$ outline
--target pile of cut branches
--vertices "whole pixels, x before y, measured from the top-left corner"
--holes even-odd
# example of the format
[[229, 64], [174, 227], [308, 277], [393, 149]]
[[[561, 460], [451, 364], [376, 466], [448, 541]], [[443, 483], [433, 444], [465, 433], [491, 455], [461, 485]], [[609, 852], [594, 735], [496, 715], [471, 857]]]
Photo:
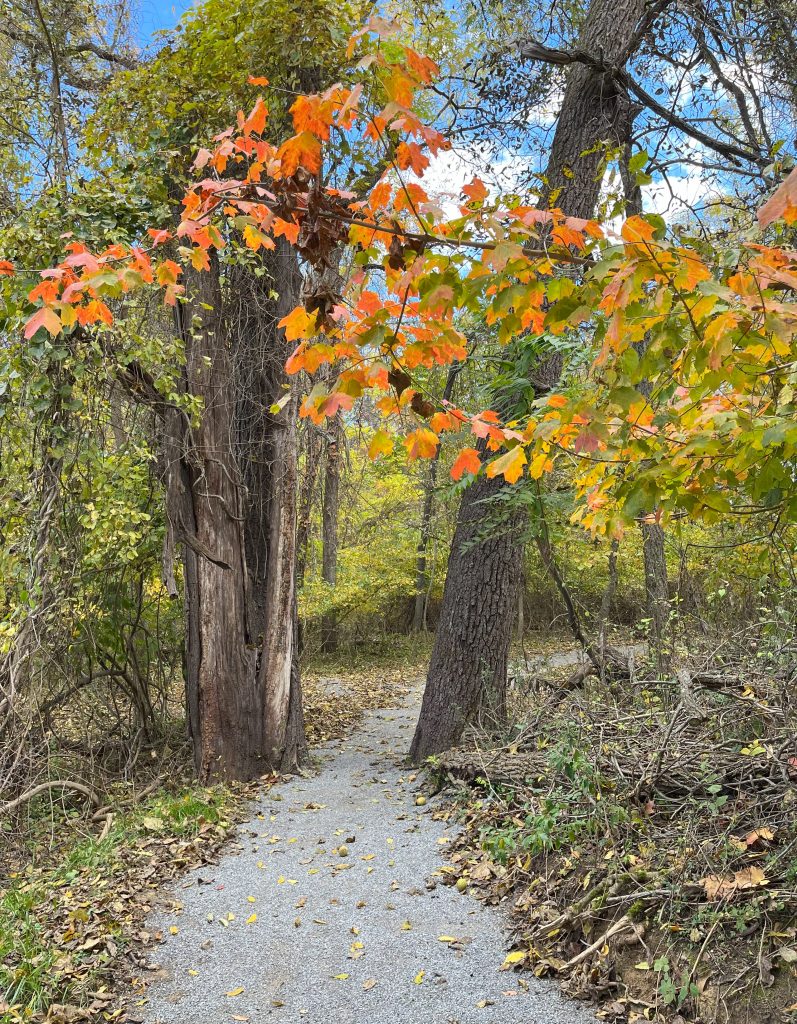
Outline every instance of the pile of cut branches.
[[452, 884], [462, 877], [477, 896], [490, 902], [513, 901], [517, 944], [507, 963], [558, 976], [571, 994], [602, 1000], [599, 1015], [611, 1020], [791, 1020], [797, 1011], [797, 724], [790, 680], [757, 669], [723, 666], [712, 672], [683, 669], [665, 682], [634, 678], [612, 683], [596, 682], [563, 698], [560, 688], [524, 697], [514, 712], [520, 723], [501, 747], [475, 733], [464, 746], [439, 758], [434, 768], [439, 780], [453, 785], [453, 804], [444, 814], [459, 816], [466, 826], [445, 875]]

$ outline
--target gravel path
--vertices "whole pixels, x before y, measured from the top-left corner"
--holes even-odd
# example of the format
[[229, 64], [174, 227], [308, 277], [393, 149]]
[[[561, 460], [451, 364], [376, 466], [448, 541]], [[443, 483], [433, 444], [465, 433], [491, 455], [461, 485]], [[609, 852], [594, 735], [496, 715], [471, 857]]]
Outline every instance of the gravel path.
[[[527, 976], [527, 992], [513, 972], [497, 972], [507, 949], [499, 913], [442, 884], [435, 885], [433, 874], [444, 862], [451, 829], [432, 819], [431, 806], [415, 806], [416, 786], [401, 763], [419, 708], [418, 694], [411, 694], [404, 708], [370, 714], [357, 735], [321, 750], [321, 770], [312, 778], [296, 778], [265, 793], [240, 831], [241, 853], [226, 855], [218, 866], [190, 874], [174, 895], [179, 910], [158, 915], [151, 925], [167, 937], [156, 955], [160, 965], [141, 1013], [148, 1024], [220, 1024], [231, 1021], [332, 1024], [595, 1024], [591, 1011], [562, 997], [554, 984]], [[463, 940], [455, 945], [439, 941], [441, 934]]]

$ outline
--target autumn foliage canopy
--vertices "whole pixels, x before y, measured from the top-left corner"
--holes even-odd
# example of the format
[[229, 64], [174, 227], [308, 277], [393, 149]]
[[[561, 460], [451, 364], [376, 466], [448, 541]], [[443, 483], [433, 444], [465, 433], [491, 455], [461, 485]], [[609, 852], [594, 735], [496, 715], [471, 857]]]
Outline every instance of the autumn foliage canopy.
[[[263, 96], [193, 162], [199, 179], [186, 193], [178, 228], [150, 230], [148, 242], [94, 253], [73, 239], [59, 265], [39, 271], [40, 280], [28, 293], [24, 338], [112, 328], [112, 301], [145, 285], [161, 289], [168, 305], [181, 301], [186, 266], [206, 271], [234, 237], [254, 252], [273, 249], [279, 236], [294, 245], [312, 281], [327, 282], [323, 271], [339, 263], [341, 247], [350, 246], [352, 269], [340, 295], [319, 284], [283, 321], [288, 372], [314, 374], [324, 363], [335, 367], [331, 383], [315, 383], [302, 403], [301, 414], [318, 422], [369, 394], [385, 421], [369, 443], [372, 458], [389, 453], [399, 437], [411, 459], [432, 457], [447, 434], [460, 444], [451, 475], [457, 480], [482, 472], [513, 484], [525, 475], [538, 480], [564, 458], [575, 468], [579, 519], [591, 530], [616, 536], [637, 515], [667, 516], [677, 509], [708, 518], [766, 507], [797, 511], [792, 460], [797, 449], [797, 302], [797, 253], [784, 245], [751, 238], [731, 252], [721, 252], [697, 240], [671, 239], [661, 218], [632, 216], [618, 229], [493, 195], [478, 177], [464, 187], [454, 217], [421, 184], [432, 157], [448, 147], [447, 139], [418, 116], [418, 96], [435, 80], [436, 64], [392, 38], [394, 26], [375, 20], [349, 44], [355, 85], [336, 84], [320, 94], [301, 96], [291, 106], [294, 133], [277, 145], [268, 140], [268, 110]], [[578, 384], [540, 397], [529, 416], [508, 421], [494, 410], [460, 409], [426, 392], [417, 371], [469, 358], [466, 339], [457, 324], [468, 310], [483, 318], [503, 345], [531, 334], [556, 338], [569, 334], [590, 353], [591, 367]], [[385, 168], [366, 195], [340, 191], [326, 182], [327, 154], [338, 137]], [[769, 233], [784, 238], [797, 212], [788, 194], [771, 207], [781, 220]], [[14, 265], [2, 261], [0, 273], [18, 275]], [[266, 91], [266, 78], [249, 79]]]

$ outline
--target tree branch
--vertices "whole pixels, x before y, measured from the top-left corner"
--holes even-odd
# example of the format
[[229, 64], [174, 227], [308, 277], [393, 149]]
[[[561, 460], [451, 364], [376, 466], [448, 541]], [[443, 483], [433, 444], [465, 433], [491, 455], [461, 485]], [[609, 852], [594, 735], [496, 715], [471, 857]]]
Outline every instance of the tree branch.
[[612, 65], [582, 49], [562, 50], [548, 47], [532, 39], [520, 41], [518, 48], [521, 57], [558, 66], [564, 66], [579, 63], [591, 68], [609, 77], [632, 94], [646, 106], [673, 127], [678, 129], [696, 141], [734, 162], [741, 160], [760, 166], [766, 165], [770, 159], [761, 153], [732, 144], [708, 135], [689, 121], [670, 110], [660, 103], [623, 69]]

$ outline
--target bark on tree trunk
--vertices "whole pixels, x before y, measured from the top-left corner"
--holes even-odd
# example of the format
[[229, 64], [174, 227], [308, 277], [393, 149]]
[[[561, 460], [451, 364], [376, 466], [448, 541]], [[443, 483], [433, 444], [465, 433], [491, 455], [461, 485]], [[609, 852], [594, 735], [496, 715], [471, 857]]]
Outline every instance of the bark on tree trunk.
[[[513, 626], [513, 615], [520, 572], [521, 547], [517, 536], [519, 524], [516, 512], [504, 513], [502, 523], [490, 522], [483, 505], [502, 488], [498, 479], [478, 478], [469, 489], [470, 500], [463, 501], [449, 559], [439, 626], [436, 634], [420, 717], [410, 752], [413, 761], [419, 763], [432, 754], [447, 749], [458, 741], [466, 725], [479, 714], [500, 714], [505, 706], [508, 652]], [[463, 607], [463, 595], [469, 603]]]
[[[337, 565], [340, 465], [344, 440], [342, 417], [339, 412], [328, 421], [328, 429], [322, 513], [322, 578], [330, 587], [335, 588], [337, 577]], [[333, 610], [322, 616], [321, 629], [321, 650], [326, 653], [336, 651], [338, 644], [337, 616]]]
[[304, 445], [304, 472], [301, 479], [297, 521], [297, 581], [299, 585], [303, 581], [306, 569], [315, 487], [322, 452], [322, 434], [313, 424], [306, 420], [303, 437]]
[[[502, 483], [472, 485], [464, 494], [449, 560], [441, 617], [430, 664], [422, 709], [410, 753], [415, 761], [457, 743], [465, 725], [477, 706], [483, 678], [496, 693], [505, 693], [511, 627], [522, 560], [518, 529], [510, 530], [483, 545], [463, 547], [467, 540], [485, 526], [484, 493], [497, 494], [502, 488]], [[602, 139], [626, 142], [635, 111], [629, 100], [606, 76], [579, 64], [570, 70], [547, 167], [548, 197], [569, 215], [591, 217], [598, 201], [601, 184], [597, 177], [601, 154], [583, 155]], [[628, 59], [628, 49], [636, 39], [636, 29], [646, 12], [647, 0], [593, 0], [578, 40], [578, 48], [602, 53], [608, 62], [620, 66]], [[478, 669], [481, 664], [487, 666], [486, 676]]]
[[176, 539], [185, 549], [186, 656], [185, 663], [187, 710], [199, 778], [251, 779], [271, 769], [285, 769], [297, 763], [304, 744], [296, 653], [295, 545], [296, 461], [295, 394], [277, 415], [270, 407], [283, 395], [285, 347], [275, 322], [296, 303], [300, 281], [295, 258], [285, 243], [269, 259], [270, 280], [234, 269], [226, 296], [217, 264], [209, 272], [187, 276], [191, 303], [179, 313], [186, 348], [185, 391], [203, 401], [199, 426], [191, 428], [182, 414], [172, 410], [166, 415], [168, 509]]
[[[630, 134], [630, 129], [638, 109], [625, 92], [600, 71], [578, 63], [569, 72], [546, 171], [548, 205], [557, 206], [570, 216], [593, 217], [600, 190], [599, 171], [604, 155], [597, 143], [605, 141], [624, 145]], [[631, 55], [628, 48], [642, 42], [636, 33], [649, 5], [648, 0], [592, 0], [576, 45], [578, 49], [594, 55], [602, 55], [608, 64], [621, 68]]]
[[[236, 356], [237, 438], [247, 494], [246, 513], [247, 563], [249, 570], [249, 599], [250, 641], [258, 650], [257, 680], [262, 700], [261, 714], [265, 757], [270, 767], [285, 771], [297, 766], [305, 748], [298, 664], [298, 622], [296, 598], [296, 530], [298, 487], [298, 393], [296, 381], [285, 374], [284, 364], [289, 350], [276, 324], [300, 302], [301, 277], [295, 253], [287, 240], [279, 239], [275, 250], [263, 258], [269, 274], [261, 278], [243, 271], [233, 277], [231, 291], [236, 304], [228, 319]], [[288, 401], [278, 410], [271, 410], [288, 395]]]

